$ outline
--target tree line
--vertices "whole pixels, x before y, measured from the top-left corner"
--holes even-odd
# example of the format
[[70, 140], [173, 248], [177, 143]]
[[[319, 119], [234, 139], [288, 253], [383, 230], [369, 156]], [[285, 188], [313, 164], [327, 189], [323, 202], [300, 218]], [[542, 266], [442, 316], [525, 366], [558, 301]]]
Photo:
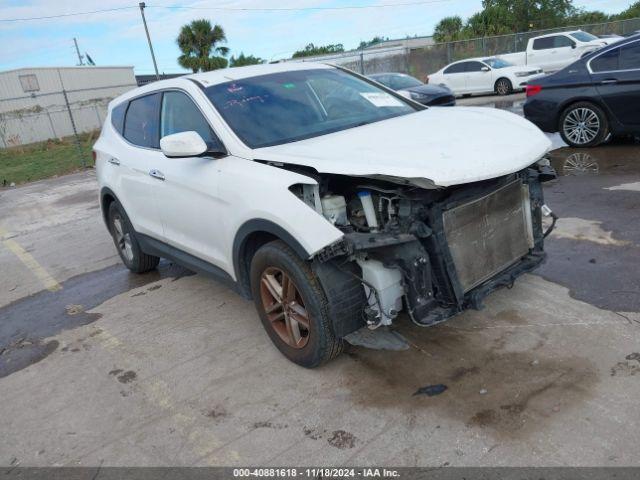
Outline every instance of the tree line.
[[445, 42], [497, 35], [509, 34], [531, 30], [539, 30], [551, 28], [612, 21], [640, 17], [640, 1], [637, 1], [618, 14], [610, 15], [598, 10], [588, 10], [575, 7], [572, 0], [482, 0], [483, 8], [465, 21], [459, 16], [444, 17], [436, 26], [433, 37], [436, 42]]
[[[459, 16], [444, 17], [436, 26], [433, 37], [436, 42], [445, 42], [534, 30], [620, 20], [640, 17], [640, 0], [636, 1], [620, 13], [611, 15], [597, 10], [588, 10], [575, 7], [572, 0], [482, 0], [482, 10], [474, 14], [465, 21]], [[246, 55], [242, 52], [237, 56], [228, 57], [230, 49], [224, 45], [227, 41], [225, 33], [222, 27], [205, 19], [195, 20], [181, 28], [177, 41], [181, 54], [178, 58], [178, 62], [182, 67], [195, 72], [266, 63], [265, 59], [252, 55]], [[324, 45], [309, 43], [303, 48], [294, 52], [291, 58], [298, 58], [344, 52], [344, 46], [340, 43]], [[357, 49], [363, 49], [387, 40], [388, 37], [376, 36], [370, 40], [361, 42]]]

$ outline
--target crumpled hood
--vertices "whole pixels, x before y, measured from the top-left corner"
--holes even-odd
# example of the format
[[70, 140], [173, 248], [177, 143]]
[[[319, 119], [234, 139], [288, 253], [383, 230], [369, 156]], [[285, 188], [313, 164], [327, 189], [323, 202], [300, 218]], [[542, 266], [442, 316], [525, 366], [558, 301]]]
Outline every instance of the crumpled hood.
[[443, 187], [494, 178], [518, 171], [534, 163], [550, 150], [551, 142], [538, 128], [528, 121], [514, 114], [496, 109], [479, 107], [455, 107], [451, 108], [433, 108], [371, 124], [296, 142], [254, 150], [254, 159], [312, 167], [319, 172], [354, 176], [385, 177], [393, 181], [407, 182], [424, 187]]

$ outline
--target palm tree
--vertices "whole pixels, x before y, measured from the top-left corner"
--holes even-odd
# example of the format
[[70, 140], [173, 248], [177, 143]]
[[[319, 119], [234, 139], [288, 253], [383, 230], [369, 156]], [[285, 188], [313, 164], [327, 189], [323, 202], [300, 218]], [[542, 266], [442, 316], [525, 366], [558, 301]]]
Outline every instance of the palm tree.
[[209, 71], [227, 67], [227, 61], [225, 57], [229, 54], [229, 49], [218, 44], [226, 42], [226, 38], [223, 28], [217, 24], [212, 27], [211, 22], [205, 19], [200, 19], [183, 26], [177, 39], [178, 46], [183, 54], [178, 57], [178, 63], [183, 67], [191, 70], [195, 73], [202, 71]]

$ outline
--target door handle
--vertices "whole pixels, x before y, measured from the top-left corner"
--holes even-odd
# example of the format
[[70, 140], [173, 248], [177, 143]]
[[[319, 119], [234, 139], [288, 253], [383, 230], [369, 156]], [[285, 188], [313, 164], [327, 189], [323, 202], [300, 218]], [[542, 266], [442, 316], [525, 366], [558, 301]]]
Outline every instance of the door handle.
[[618, 83], [618, 80], [616, 79], [605, 79], [600, 82], [600, 84], [606, 85], [607, 84], [614, 84]]
[[149, 171], [149, 174], [150, 176], [159, 180], [165, 180], [165, 176], [164, 175], [161, 171], [154, 169], [153, 169]]
[[116, 166], [120, 165], [120, 161], [116, 158], [112, 157], [108, 160], [109, 163]]

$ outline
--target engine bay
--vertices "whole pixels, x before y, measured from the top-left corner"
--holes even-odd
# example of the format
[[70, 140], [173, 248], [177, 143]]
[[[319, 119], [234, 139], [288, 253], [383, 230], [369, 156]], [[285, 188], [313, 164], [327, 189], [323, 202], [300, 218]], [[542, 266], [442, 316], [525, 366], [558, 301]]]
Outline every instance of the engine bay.
[[[361, 324], [373, 329], [390, 324], [404, 310], [415, 324], [422, 326], [434, 325], [468, 308], [481, 308], [483, 298], [498, 287], [511, 285], [516, 277], [534, 268], [544, 260], [543, 239], [550, 232], [542, 232], [542, 215], [554, 215], [544, 204], [541, 182], [555, 177], [555, 173], [544, 161], [520, 172], [485, 181], [444, 188], [427, 189], [408, 184], [404, 185], [369, 178], [313, 174], [319, 185], [296, 184], [290, 190], [344, 234], [343, 239], [317, 253], [313, 260], [316, 264], [333, 266], [333, 277], [323, 283], [336, 281], [337, 272], [343, 272], [345, 283], [347, 278], [359, 282], [363, 295], [361, 310]], [[326, 290], [340, 296], [330, 285]], [[323, 268], [318, 269], [322, 280]]]

